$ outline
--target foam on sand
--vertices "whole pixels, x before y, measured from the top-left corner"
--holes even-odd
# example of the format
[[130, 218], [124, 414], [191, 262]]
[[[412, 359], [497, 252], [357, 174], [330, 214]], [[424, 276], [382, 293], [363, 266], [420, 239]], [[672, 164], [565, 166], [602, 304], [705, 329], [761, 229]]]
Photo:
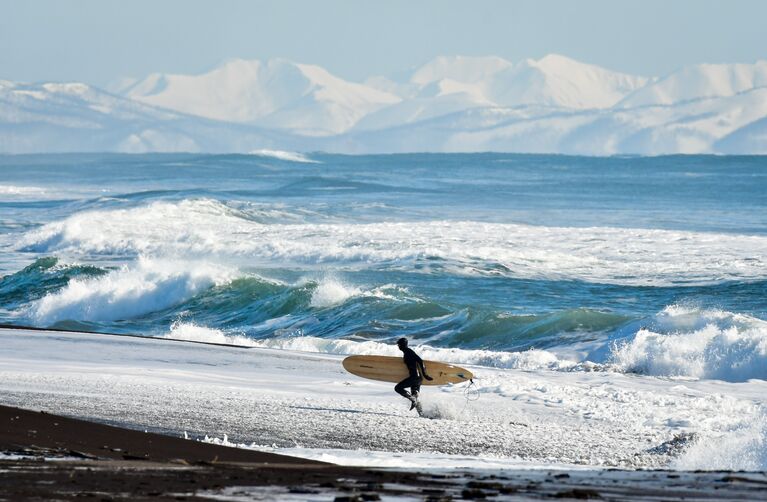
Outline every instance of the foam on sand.
[[[331, 463], [338, 465], [378, 468], [421, 469], [546, 469], [553, 466], [529, 462], [517, 457], [505, 458], [501, 457], [452, 455], [437, 456], [428, 453], [373, 451], [360, 449], [354, 450], [339, 449], [291, 448], [280, 448], [268, 445], [237, 443], [230, 441], [226, 434], [222, 438], [205, 436], [201, 441], [213, 444], [275, 453]], [[568, 465], [567, 469], [584, 469], [584, 466]]]
[[192, 322], [184, 322], [179, 320], [174, 322], [171, 326], [170, 332], [163, 337], [169, 339], [228, 345], [243, 346], [256, 346], [253, 340], [242, 335], [230, 334], [226, 334], [220, 329], [205, 327]]
[[671, 467], [680, 470], [714, 470], [761, 471], [767, 469], [767, 414], [756, 417], [751, 423], [721, 433], [701, 435], [677, 458], [672, 461]]
[[[0, 389], [9, 405], [48, 410], [118, 423], [140, 429], [148, 427], [174, 435], [225, 437], [228, 443], [314, 450], [332, 455], [343, 448], [351, 458], [372, 451], [390, 452], [393, 459], [401, 452], [426, 455], [442, 465], [470, 457], [525, 461], [531, 465], [620, 466], [630, 468], [665, 468], [678, 458], [680, 468], [692, 464], [707, 470], [735, 466], [763, 468], [764, 445], [758, 425], [764, 416], [762, 382], [734, 383], [700, 380], [681, 383], [653, 377], [605, 372], [528, 371], [484, 368], [480, 375], [480, 401], [466, 404], [463, 385], [423, 388], [424, 408], [435, 410], [434, 420], [420, 420], [388, 383], [360, 379], [342, 371], [340, 356], [276, 350], [173, 343], [166, 340], [96, 334], [0, 330], [4, 347], [0, 355]], [[657, 448], [681, 436], [697, 438], [685, 450]], [[709, 455], [697, 448], [716, 447], [716, 439], [731, 436], [743, 440], [720, 443], [721, 456]], [[748, 453], [748, 463], [732, 464], [741, 452]]]

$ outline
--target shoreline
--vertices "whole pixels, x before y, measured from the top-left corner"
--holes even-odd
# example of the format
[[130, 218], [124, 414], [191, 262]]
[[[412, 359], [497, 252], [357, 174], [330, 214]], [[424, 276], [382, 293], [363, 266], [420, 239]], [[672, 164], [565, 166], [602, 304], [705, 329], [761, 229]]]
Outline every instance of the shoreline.
[[542, 471], [467, 471], [404, 470], [346, 467], [276, 454], [233, 448], [116, 427], [98, 423], [0, 405], [0, 494], [10, 499], [49, 499], [68, 500], [99, 496], [103, 500], [237, 500], [243, 497], [270, 500], [458, 500], [491, 498], [499, 500], [521, 497], [532, 499], [575, 499], [652, 500], [663, 497], [721, 500], [754, 499], [767, 490], [767, 473], [640, 471], [605, 470], [583, 471], [546, 470]]
[[[285, 451], [290, 439], [321, 450], [342, 447], [359, 459], [380, 443], [392, 458], [407, 452], [399, 441], [404, 432], [426, 445], [444, 446], [444, 440], [471, 446], [480, 438], [470, 429], [492, 425], [493, 416], [486, 416], [477, 423], [452, 419], [421, 420], [398, 409], [388, 386], [344, 376], [339, 357], [271, 349], [254, 351], [189, 343], [166, 344], [167, 340], [142, 337], [104, 337], [99, 334], [4, 328], [1, 332], [6, 350], [0, 359], [4, 379], [0, 388], [0, 499], [74, 499], [86, 496], [121, 500], [246, 500], [455, 500], [484, 498], [648, 500], [689, 498], [699, 500], [739, 500], [760, 498], [767, 489], [767, 472], [666, 470], [665, 466], [625, 469], [551, 464], [543, 467], [461, 465], [447, 468], [438, 463], [439, 454], [425, 455], [419, 465], [338, 464], [298, 457], [256, 449], [236, 448], [200, 441], [204, 433], [221, 434], [261, 445], [276, 443]], [[547, 429], [537, 424], [504, 426], [508, 437], [488, 436], [488, 449], [506, 441], [510, 450], [532, 447], [532, 442], [565, 435], [571, 428]], [[481, 411], [505, 414], [498, 396], [488, 395]], [[570, 382], [569, 375], [537, 373], [536, 381]], [[429, 394], [434, 400], [460, 399], [451, 392]], [[523, 384], [523, 375], [500, 370], [499, 377], [513, 376]], [[483, 450], [467, 450], [462, 455], [477, 459]], [[585, 388], [592, 388], [594, 375], [583, 375]], [[631, 438], [612, 438], [618, 447]]]
[[0, 330], [18, 331], [49, 332], [71, 334], [83, 334], [146, 339], [155, 339], [168, 341], [189, 343], [243, 349], [255, 349], [260, 348], [254, 346], [212, 342], [208, 341], [194, 340], [188, 340], [176, 338], [142, 335], [135, 333], [114, 333], [98, 331], [87, 331], [70, 329], [54, 328], [44, 328], [32, 326], [0, 323]]

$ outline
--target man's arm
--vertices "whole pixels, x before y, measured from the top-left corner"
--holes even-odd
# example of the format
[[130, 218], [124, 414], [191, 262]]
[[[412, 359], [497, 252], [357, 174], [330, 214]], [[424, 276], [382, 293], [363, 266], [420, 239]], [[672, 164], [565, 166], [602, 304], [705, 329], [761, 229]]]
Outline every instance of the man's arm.
[[425, 368], [423, 361], [420, 357], [416, 355], [417, 359], [417, 365], [423, 378], [424, 378], [429, 381], [433, 380], [433, 378], [426, 373]]

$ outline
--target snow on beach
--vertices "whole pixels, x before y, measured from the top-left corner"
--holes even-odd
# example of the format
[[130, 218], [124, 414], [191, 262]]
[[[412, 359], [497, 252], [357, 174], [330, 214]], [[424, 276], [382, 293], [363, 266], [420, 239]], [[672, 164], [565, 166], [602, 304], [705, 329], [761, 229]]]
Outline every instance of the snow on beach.
[[[242, 348], [136, 337], [1, 329], [3, 348], [0, 358], [0, 398], [4, 404], [56, 412], [175, 435], [239, 444], [320, 459], [332, 457], [340, 462], [397, 467], [420, 466], [508, 466], [665, 467], [688, 469], [765, 469], [765, 442], [764, 381], [757, 380], [739, 383], [685, 378], [664, 378], [603, 372], [501, 369], [473, 366], [480, 392], [478, 401], [464, 400], [465, 385], [424, 389], [424, 407], [433, 420], [419, 419], [392, 390], [390, 384], [359, 379], [343, 371], [340, 355], [261, 348]], [[205, 340], [215, 330], [197, 326], [196, 338]], [[191, 333], [194, 328], [177, 324], [175, 334]], [[379, 452], [397, 452], [391, 458]]]

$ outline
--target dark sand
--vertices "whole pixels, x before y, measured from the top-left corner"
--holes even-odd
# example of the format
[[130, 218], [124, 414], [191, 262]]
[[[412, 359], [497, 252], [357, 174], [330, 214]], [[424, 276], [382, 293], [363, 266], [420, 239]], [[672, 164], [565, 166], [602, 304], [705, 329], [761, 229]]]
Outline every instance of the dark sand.
[[232, 448], [126, 429], [38, 412], [0, 406], [0, 500], [208, 500], [215, 499], [264, 500], [371, 500], [404, 498], [412, 500], [510, 499], [697, 500], [767, 500], [767, 473], [639, 471], [457, 471], [405, 472], [346, 467], [273, 454]]

